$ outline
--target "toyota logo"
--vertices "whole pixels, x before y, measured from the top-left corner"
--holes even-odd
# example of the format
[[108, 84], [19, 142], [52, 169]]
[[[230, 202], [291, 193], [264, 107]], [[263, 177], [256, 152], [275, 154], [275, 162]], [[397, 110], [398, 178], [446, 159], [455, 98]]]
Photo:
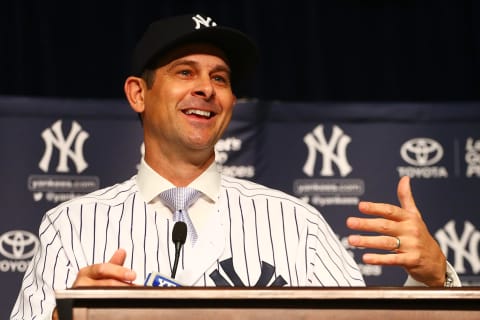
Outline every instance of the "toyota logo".
[[404, 143], [401, 148], [400, 153], [404, 161], [412, 165], [419, 166], [429, 166], [434, 164], [438, 162], [443, 156], [443, 149], [441, 145], [436, 141], [432, 139], [428, 138], [414, 138]]
[[39, 245], [39, 241], [35, 235], [27, 231], [21, 230], [13, 230], [8, 232], [7, 232], [0, 236], [0, 253], [7, 258], [19, 260], [23, 260], [31, 258], [34, 254], [36, 250]]

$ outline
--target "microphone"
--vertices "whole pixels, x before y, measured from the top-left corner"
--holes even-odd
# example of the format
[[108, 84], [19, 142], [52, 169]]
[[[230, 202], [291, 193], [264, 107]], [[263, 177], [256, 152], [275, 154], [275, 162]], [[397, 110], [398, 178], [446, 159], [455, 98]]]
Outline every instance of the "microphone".
[[178, 265], [180, 253], [181, 249], [184, 244], [186, 240], [187, 234], [187, 225], [182, 221], [177, 221], [174, 225], [172, 233], [172, 240], [175, 245], [175, 256], [174, 263], [171, 275], [171, 278], [175, 278], [176, 273]]
[[186, 240], [187, 234], [187, 227], [185, 223], [181, 221], [177, 221], [174, 225], [172, 233], [172, 240], [175, 245], [175, 256], [174, 263], [172, 271], [171, 278], [168, 277], [157, 272], [153, 272], [149, 273], [144, 283], [145, 286], [158, 287], [179, 287], [184, 285], [173, 280], [175, 276], [178, 265], [179, 258], [182, 246], [183, 246]]

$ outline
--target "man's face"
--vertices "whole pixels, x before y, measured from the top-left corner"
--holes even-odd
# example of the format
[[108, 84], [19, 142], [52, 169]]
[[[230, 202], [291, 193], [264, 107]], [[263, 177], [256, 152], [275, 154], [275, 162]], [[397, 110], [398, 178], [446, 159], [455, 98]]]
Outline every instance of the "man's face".
[[177, 154], [181, 152], [187, 155], [202, 154], [213, 156], [213, 148], [229, 124], [236, 99], [232, 91], [230, 80], [230, 70], [222, 51], [213, 46], [205, 44], [196, 44], [180, 47], [170, 52], [167, 57], [167, 62], [155, 71], [155, 79], [151, 88], [146, 90], [144, 104], [143, 120], [146, 146], [155, 145], [154, 149], [164, 153], [173, 152]]

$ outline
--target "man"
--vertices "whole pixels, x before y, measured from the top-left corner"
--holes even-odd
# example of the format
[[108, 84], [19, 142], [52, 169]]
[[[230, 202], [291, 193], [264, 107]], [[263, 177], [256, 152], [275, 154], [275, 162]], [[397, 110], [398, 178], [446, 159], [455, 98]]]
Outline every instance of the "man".
[[[321, 215], [316, 209], [289, 195], [251, 182], [222, 175], [215, 168], [214, 147], [229, 124], [236, 100], [231, 87], [250, 73], [256, 61], [256, 49], [250, 39], [238, 31], [217, 26], [210, 18], [197, 15], [176, 17], [155, 22], [147, 30], [136, 47], [133, 60], [133, 75], [126, 79], [124, 90], [132, 109], [140, 115], [144, 133], [145, 153], [137, 175], [129, 180], [67, 202], [47, 212], [40, 226], [41, 245], [25, 275], [19, 297], [13, 309], [11, 319], [51, 318], [55, 305], [54, 290], [82, 286], [123, 286], [142, 285], [149, 273], [155, 271], [167, 276], [176, 274], [175, 280], [186, 286], [365, 286], [358, 267]], [[361, 205], [361, 212], [385, 216], [384, 226], [394, 220], [388, 230], [360, 219], [349, 219], [350, 227], [360, 230], [388, 231], [382, 241], [370, 238], [352, 237], [351, 244], [375, 248], [380, 241], [385, 249], [395, 249], [404, 260], [371, 260], [372, 263], [402, 264], [417, 279], [431, 285], [442, 285], [445, 278], [445, 257], [440, 253], [423, 262], [424, 256], [418, 253], [414, 242], [403, 227], [404, 218], [397, 215], [416, 211], [407, 182], [401, 182], [400, 197], [403, 209], [392, 206], [372, 203]], [[172, 242], [172, 230], [176, 220], [186, 221], [188, 233], [177, 270], [173, 270], [175, 262], [175, 246]], [[172, 204], [184, 199], [184, 190], [192, 195], [192, 201], [179, 209]], [[426, 228], [417, 230], [425, 239], [433, 241]], [[423, 224], [418, 213], [417, 224]], [[419, 262], [408, 256], [419, 256]]]

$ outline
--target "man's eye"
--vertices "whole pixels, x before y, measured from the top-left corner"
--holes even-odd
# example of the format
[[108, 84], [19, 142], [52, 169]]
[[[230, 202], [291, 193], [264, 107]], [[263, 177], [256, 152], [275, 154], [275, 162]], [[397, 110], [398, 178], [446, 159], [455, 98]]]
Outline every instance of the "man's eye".
[[228, 83], [228, 79], [222, 76], [215, 76], [214, 75], [213, 80], [220, 83]]
[[179, 74], [183, 76], [189, 76], [193, 73], [189, 70], [182, 70], [178, 72], [180, 73]]

